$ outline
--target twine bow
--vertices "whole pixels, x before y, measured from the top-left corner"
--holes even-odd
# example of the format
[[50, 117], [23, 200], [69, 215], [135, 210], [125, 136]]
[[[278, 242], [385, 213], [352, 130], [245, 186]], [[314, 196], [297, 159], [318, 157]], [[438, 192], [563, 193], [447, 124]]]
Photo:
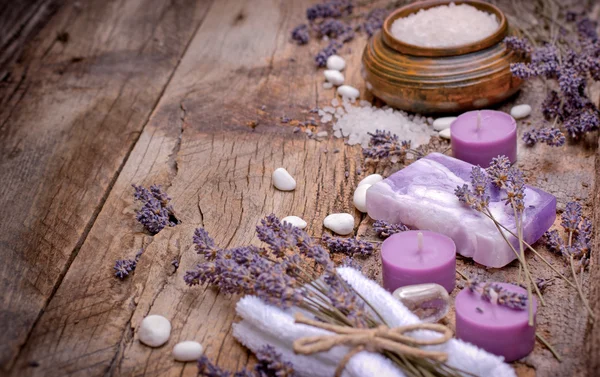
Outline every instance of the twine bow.
[[[442, 362], [446, 362], [448, 355], [444, 352], [424, 350], [418, 346], [440, 345], [452, 338], [452, 331], [445, 326], [438, 324], [422, 323], [392, 328], [382, 325], [376, 328], [354, 328], [330, 324], [309, 319], [300, 313], [295, 314], [295, 323], [304, 324], [330, 331], [334, 333], [330, 335], [310, 336], [301, 338], [294, 341], [293, 348], [295, 353], [306, 355], [327, 351], [336, 346], [349, 346], [353, 349], [346, 354], [337, 367], [334, 376], [340, 377], [347, 363], [355, 354], [364, 350], [380, 353], [385, 351], [422, 358], [427, 358]], [[416, 330], [430, 330], [441, 334], [443, 336], [433, 339], [418, 339], [403, 334]]]

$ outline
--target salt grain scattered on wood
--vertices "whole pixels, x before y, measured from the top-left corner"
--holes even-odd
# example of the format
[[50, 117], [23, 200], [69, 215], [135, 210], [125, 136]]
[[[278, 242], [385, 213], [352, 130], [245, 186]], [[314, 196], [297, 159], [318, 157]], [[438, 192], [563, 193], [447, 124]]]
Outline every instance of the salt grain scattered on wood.
[[278, 168], [273, 172], [272, 176], [273, 184], [278, 190], [285, 191], [293, 191], [296, 187], [296, 182], [294, 178], [288, 173], [286, 169], [282, 168]]
[[353, 232], [354, 228], [354, 220], [353, 216], [347, 213], [336, 213], [328, 215], [325, 219], [323, 223], [326, 228], [340, 235], [347, 235]]
[[464, 4], [458, 5], [450, 4], [421, 10], [406, 17], [399, 18], [392, 23], [391, 32], [395, 38], [409, 44], [425, 47], [452, 47], [472, 43], [483, 39], [493, 34], [499, 27], [499, 23], [495, 15], [480, 10], [470, 5]]
[[335, 137], [347, 137], [349, 145], [361, 144], [363, 147], [367, 147], [370, 139], [369, 133], [373, 133], [377, 130], [389, 131], [393, 134], [397, 135], [402, 140], [410, 140], [413, 148], [423, 145], [428, 143], [433, 133], [427, 124], [426, 118], [422, 116], [409, 114], [403, 111], [399, 111], [386, 107], [380, 108], [374, 107], [368, 102], [364, 101], [360, 101], [359, 106], [354, 106], [346, 100], [344, 100], [341, 107], [337, 107], [333, 115], [337, 120], [333, 127]]
[[138, 335], [140, 342], [151, 347], [158, 347], [167, 342], [170, 336], [171, 328], [170, 321], [164, 317], [159, 315], [149, 315], [142, 320], [138, 329]]
[[326, 64], [328, 69], [333, 70], [341, 71], [345, 68], [346, 64], [344, 59], [338, 55], [331, 55], [327, 60]]

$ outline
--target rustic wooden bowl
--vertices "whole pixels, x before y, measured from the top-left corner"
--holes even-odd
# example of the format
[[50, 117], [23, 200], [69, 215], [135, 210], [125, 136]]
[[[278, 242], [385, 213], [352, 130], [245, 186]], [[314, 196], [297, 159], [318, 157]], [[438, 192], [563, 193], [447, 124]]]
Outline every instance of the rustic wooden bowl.
[[484, 11], [495, 14], [500, 23], [499, 29], [492, 35], [482, 40], [470, 44], [447, 48], [426, 48], [405, 43], [393, 37], [391, 33], [391, 25], [397, 18], [404, 17], [419, 10], [447, 4], [453, 1], [439, 0], [432, 0], [410, 4], [397, 10], [388, 16], [381, 30], [369, 40], [362, 57], [362, 74], [368, 90], [391, 106], [408, 111], [422, 113], [443, 113], [460, 112], [487, 107], [504, 100], [513, 94], [520, 88], [522, 81], [510, 73], [510, 64], [519, 60], [515, 53], [507, 49], [502, 41], [509, 32], [509, 27], [505, 16], [500, 9], [490, 4], [474, 0], [454, 0], [455, 5], [466, 3]]

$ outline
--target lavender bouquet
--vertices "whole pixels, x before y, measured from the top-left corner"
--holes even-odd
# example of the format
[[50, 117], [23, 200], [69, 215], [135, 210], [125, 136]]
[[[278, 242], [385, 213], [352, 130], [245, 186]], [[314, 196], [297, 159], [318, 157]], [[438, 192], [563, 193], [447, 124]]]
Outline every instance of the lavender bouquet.
[[587, 133], [597, 130], [600, 126], [600, 111], [590, 98], [588, 82], [600, 80], [600, 41], [597, 31], [597, 23], [582, 14], [577, 14], [566, 10], [560, 1], [536, 0], [541, 26], [527, 27], [528, 21], [518, 18], [519, 11], [515, 12], [515, 19], [510, 22], [520, 30], [523, 37], [506, 37], [505, 42], [507, 47], [524, 57], [528, 61], [511, 65], [511, 71], [514, 76], [525, 80], [535, 78], [541, 78], [549, 89], [547, 96], [542, 105], [542, 111], [545, 118], [552, 126], [532, 130], [523, 134], [523, 139], [528, 146], [540, 142], [553, 146], [561, 146], [566, 141], [563, 133], [556, 127], [561, 124], [572, 139], [580, 141]]
[[[275, 215], [266, 216], [256, 230], [258, 237], [266, 247], [249, 246], [221, 249], [202, 227], [195, 231], [193, 240], [197, 252], [204, 257], [204, 261], [196, 265], [194, 269], [186, 272], [184, 279], [188, 285], [207, 284], [229, 294], [244, 294], [256, 296], [268, 304], [285, 309], [294, 306], [313, 316], [320, 323], [341, 327], [365, 330], [379, 328], [387, 325], [378, 312], [341, 278], [327, 252], [318, 241], [300, 229], [286, 223], [282, 223]], [[381, 353], [390, 359], [408, 376], [460, 376], [468, 373], [450, 367], [439, 357], [429, 357], [412, 353], [397, 352], [382, 350]], [[326, 239], [328, 246], [333, 248], [346, 247], [335, 240]], [[364, 245], [359, 245], [356, 253], [364, 253]], [[209, 370], [204, 360], [203, 369]], [[417, 348], [421, 352], [428, 352]]]

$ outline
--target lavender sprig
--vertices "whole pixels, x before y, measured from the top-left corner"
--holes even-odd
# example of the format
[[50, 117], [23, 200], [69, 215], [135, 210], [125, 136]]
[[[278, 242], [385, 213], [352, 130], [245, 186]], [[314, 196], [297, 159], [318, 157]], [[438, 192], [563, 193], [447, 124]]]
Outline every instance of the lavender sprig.
[[158, 185], [152, 185], [149, 190], [142, 186], [136, 186], [134, 183], [134, 199], [142, 203], [141, 209], [136, 210], [136, 218], [151, 234], [156, 234], [167, 226], [175, 226], [177, 222], [174, 213], [173, 207], [169, 204], [171, 199]]
[[378, 220], [373, 224], [373, 228], [379, 237], [384, 239], [394, 234], [402, 232], [409, 230], [407, 226], [401, 223], [396, 224], [392, 224], [388, 222], [382, 220]]
[[350, 256], [360, 255], [361, 256], [368, 256], [372, 254], [374, 250], [374, 247], [372, 243], [362, 240], [356, 239], [355, 237], [349, 238], [332, 237], [326, 234], [322, 236], [322, 240], [328, 249], [332, 252], [344, 253]]
[[[552, 36], [553, 43], [532, 48], [528, 41], [514, 37], [508, 37], [504, 40], [508, 48], [529, 59], [529, 63], [517, 63], [511, 64], [511, 71], [514, 76], [525, 80], [536, 77], [546, 80], [554, 80], [558, 85], [559, 91], [550, 91], [542, 106], [544, 117], [549, 121], [562, 123], [569, 136], [574, 139], [580, 139], [586, 134], [600, 128], [600, 109], [588, 98], [587, 84], [588, 80], [600, 81], [600, 43], [596, 32], [593, 28], [596, 23], [586, 18], [580, 18], [577, 23], [577, 38], [567, 39], [568, 33], [556, 33], [564, 36], [557, 40]], [[530, 131], [524, 135], [524, 141], [529, 145], [533, 145], [538, 141], [542, 141], [551, 146], [564, 146], [564, 136], [561, 132], [543, 128], [537, 131]], [[557, 25], [553, 22], [550, 26], [551, 30]], [[574, 21], [579, 17], [571, 17]]]
[[256, 356], [259, 362], [253, 369], [249, 369], [245, 368], [235, 373], [221, 369], [210, 361], [206, 355], [202, 355], [198, 361], [197, 365], [198, 369], [198, 376], [205, 377], [293, 377], [297, 376], [292, 363], [283, 360], [281, 354], [277, 352], [273, 346], [269, 345], [265, 345], [256, 352]]
[[466, 284], [467, 288], [472, 292], [480, 295], [484, 299], [488, 301], [493, 302], [497, 300], [497, 304], [516, 310], [526, 310], [528, 305], [528, 299], [527, 295], [514, 292], [505, 289], [498, 284], [487, 282], [484, 283], [476, 280], [469, 279]]
[[131, 273], [134, 271], [140, 258], [143, 253], [143, 249], [140, 249], [136, 254], [133, 259], [127, 259], [117, 260], [113, 268], [115, 271], [115, 276], [122, 280], [126, 278]]
[[368, 160], [372, 160], [377, 161], [386, 158], [391, 158], [400, 160], [404, 160], [408, 152], [411, 151], [411, 141], [403, 141], [399, 140], [398, 136], [388, 131], [376, 130], [375, 134], [369, 133], [371, 137], [368, 147], [363, 148], [363, 156]]

